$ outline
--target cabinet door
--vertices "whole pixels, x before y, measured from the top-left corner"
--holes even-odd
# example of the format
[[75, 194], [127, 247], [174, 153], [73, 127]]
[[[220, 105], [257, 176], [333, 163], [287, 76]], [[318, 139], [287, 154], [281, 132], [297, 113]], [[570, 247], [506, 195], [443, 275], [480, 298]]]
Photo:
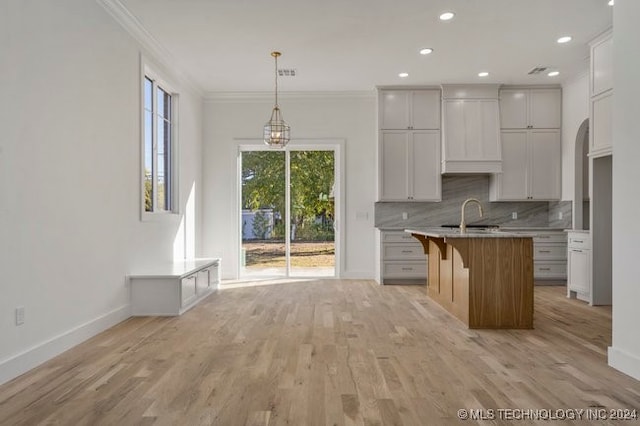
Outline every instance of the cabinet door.
[[388, 91], [386, 90], [381, 92], [379, 105], [380, 111], [379, 117], [380, 121], [380, 129], [407, 129], [411, 126], [409, 117], [411, 92], [404, 90], [394, 90]]
[[197, 272], [196, 281], [196, 292], [198, 296], [207, 292], [209, 288], [209, 270], [205, 269]]
[[613, 100], [612, 91], [602, 96], [592, 99], [591, 147], [591, 153], [610, 153], [612, 149], [612, 102]]
[[410, 126], [414, 129], [440, 129], [440, 90], [418, 90], [411, 92], [411, 109]]
[[381, 201], [405, 201], [409, 199], [408, 186], [408, 139], [411, 132], [382, 132], [380, 143], [380, 177], [379, 186], [380, 192], [379, 197]]
[[422, 201], [441, 201], [441, 177], [440, 166], [441, 162], [440, 153], [440, 136], [438, 131], [431, 132], [414, 132], [412, 135], [410, 155], [408, 159], [410, 163], [409, 193], [413, 200]]
[[502, 132], [502, 173], [495, 177], [497, 188], [497, 194], [494, 198], [497, 200], [526, 200], [528, 197], [528, 189], [527, 172], [528, 160], [527, 151], [528, 137], [526, 129], [519, 131], [508, 131]]
[[559, 129], [561, 126], [561, 93], [560, 89], [531, 89], [529, 92], [529, 127], [540, 129]]
[[590, 250], [574, 249], [569, 249], [568, 254], [568, 282], [569, 290], [585, 294], [589, 294], [590, 290], [590, 277], [589, 273], [590, 267]]
[[527, 117], [528, 101], [527, 90], [506, 89], [500, 91], [500, 112], [501, 128], [506, 129], [524, 129], [529, 125]]
[[181, 299], [183, 307], [190, 303], [196, 296], [196, 274], [189, 276], [181, 279]]
[[592, 91], [591, 95], [594, 96], [613, 88], [613, 40], [611, 35], [609, 35], [604, 37], [601, 41], [597, 42], [593, 45], [591, 50], [592, 82]]
[[530, 185], [530, 198], [536, 200], [556, 200], [560, 199], [561, 185], [561, 153], [560, 132], [557, 130], [534, 130], [530, 131], [529, 155], [530, 157], [529, 169]]

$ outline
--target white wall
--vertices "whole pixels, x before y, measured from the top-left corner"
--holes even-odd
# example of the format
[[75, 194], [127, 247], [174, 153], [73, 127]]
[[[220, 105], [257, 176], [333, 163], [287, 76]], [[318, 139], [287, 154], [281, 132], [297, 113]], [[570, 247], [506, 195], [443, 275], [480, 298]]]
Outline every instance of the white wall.
[[637, 122], [640, 115], [640, 79], [640, 56], [629, 52], [636, 52], [640, 42], [640, 2], [633, 0], [617, 0], [614, 9], [614, 50], [613, 171], [613, 343], [609, 350], [609, 364], [614, 367], [640, 380], [640, 312], [638, 305], [640, 298], [640, 289], [637, 263], [638, 241], [640, 237], [640, 223], [637, 218], [640, 207], [638, 184], [640, 177], [640, 169], [638, 165], [640, 157], [640, 127]]
[[[5, 381], [129, 316], [129, 297], [125, 277], [139, 263], [172, 258], [180, 217], [168, 222], [140, 222], [140, 47], [95, 1], [77, 0], [48, 1], [9, 0], [0, 5], [0, 92], [2, 96], [0, 115], [0, 284], [0, 383]], [[191, 187], [196, 183], [196, 203], [201, 170], [199, 156], [202, 138], [202, 103], [200, 97], [189, 93], [179, 81], [172, 81], [180, 92], [181, 207], [183, 211]], [[25, 306], [26, 320], [22, 326], [15, 326], [15, 308], [19, 306]], [[191, 222], [199, 221], [196, 207]]]
[[575, 158], [576, 138], [579, 128], [583, 121], [589, 117], [589, 78], [588, 69], [585, 72], [570, 80], [564, 83], [562, 87], [563, 94], [562, 105], [562, 200], [573, 200], [575, 188]]
[[[292, 95], [282, 94], [280, 105], [285, 119], [291, 126], [292, 139], [345, 139], [346, 150], [344, 154], [346, 189], [346, 216], [343, 220], [342, 230], [346, 233], [346, 247], [342, 247], [344, 258], [344, 277], [373, 278], [374, 268], [374, 242], [373, 209], [375, 198], [376, 165], [375, 161], [376, 139], [376, 108], [375, 93], [368, 94], [318, 94]], [[237, 278], [239, 237], [238, 224], [238, 199], [237, 138], [255, 138], [259, 144], [263, 125], [268, 121], [273, 105], [272, 95], [259, 96], [244, 98], [237, 96], [220, 96], [205, 101], [204, 123], [204, 230], [205, 236], [203, 250], [206, 255], [222, 257], [222, 272], [224, 278]], [[361, 214], [356, 220], [356, 213], [368, 213], [366, 220]]]

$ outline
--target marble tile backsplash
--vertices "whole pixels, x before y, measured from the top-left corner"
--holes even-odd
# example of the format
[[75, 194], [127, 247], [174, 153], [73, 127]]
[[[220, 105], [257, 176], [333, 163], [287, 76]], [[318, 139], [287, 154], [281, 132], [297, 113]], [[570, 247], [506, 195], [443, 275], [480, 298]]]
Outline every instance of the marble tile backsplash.
[[549, 226], [556, 228], [563, 228], [568, 229], [572, 228], [572, 201], [559, 201], [555, 202], [549, 202]]
[[[491, 225], [533, 227], [545, 226], [564, 227], [571, 228], [571, 202], [489, 202], [489, 175], [471, 175], [469, 176], [442, 176], [442, 202], [375, 202], [375, 227], [380, 228], [403, 228], [409, 226], [436, 226], [460, 223], [460, 208], [465, 199], [472, 197], [478, 199], [483, 203], [484, 215], [481, 219], [476, 205], [468, 205], [465, 217], [467, 224], [484, 224]], [[563, 214], [563, 220], [558, 220], [560, 210]], [[517, 219], [512, 219], [513, 212], [517, 212]], [[407, 213], [407, 219], [403, 221], [403, 213]]]

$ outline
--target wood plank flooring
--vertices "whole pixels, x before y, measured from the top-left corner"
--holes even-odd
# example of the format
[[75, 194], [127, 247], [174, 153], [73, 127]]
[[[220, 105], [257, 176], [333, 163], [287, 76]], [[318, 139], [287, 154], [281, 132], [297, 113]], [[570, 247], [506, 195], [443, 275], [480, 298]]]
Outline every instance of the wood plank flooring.
[[[221, 290], [180, 318], [131, 318], [20, 377], [0, 387], [0, 425], [457, 425], [459, 409], [580, 409], [599, 408], [640, 410], [640, 383], [607, 366], [606, 352], [611, 340], [611, 308], [590, 306], [565, 297], [565, 287], [535, 287], [534, 330], [471, 330], [426, 297], [425, 286], [380, 286], [368, 280], [322, 280]], [[635, 424], [639, 421], [582, 421], [567, 424]], [[492, 421], [466, 420], [465, 424], [511, 424], [509, 420], [498, 418]], [[559, 424], [563, 422], [523, 420], [517, 424]]]

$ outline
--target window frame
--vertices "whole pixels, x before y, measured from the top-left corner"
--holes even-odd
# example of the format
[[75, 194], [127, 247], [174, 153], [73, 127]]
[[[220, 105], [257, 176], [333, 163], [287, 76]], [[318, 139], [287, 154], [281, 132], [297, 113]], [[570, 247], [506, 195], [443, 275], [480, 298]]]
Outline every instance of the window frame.
[[[172, 219], [178, 216], [180, 212], [179, 205], [179, 173], [178, 148], [179, 144], [178, 137], [178, 116], [179, 94], [157, 71], [142, 59], [142, 63], [140, 75], [140, 189], [140, 203], [141, 221]], [[169, 191], [169, 209], [157, 210], [156, 205], [156, 191], [153, 191], [153, 211], [146, 211], [146, 191], [145, 187], [146, 177], [146, 119], [145, 88], [147, 79], [152, 82], [152, 121], [151, 125], [152, 139], [152, 153], [153, 165], [157, 164], [158, 138], [158, 122], [160, 115], [157, 109], [158, 102], [157, 89], [159, 88], [169, 95], [171, 100], [170, 110], [169, 151], [169, 177], [167, 186]], [[157, 186], [157, 167], [152, 172], [152, 184], [155, 190]]]

